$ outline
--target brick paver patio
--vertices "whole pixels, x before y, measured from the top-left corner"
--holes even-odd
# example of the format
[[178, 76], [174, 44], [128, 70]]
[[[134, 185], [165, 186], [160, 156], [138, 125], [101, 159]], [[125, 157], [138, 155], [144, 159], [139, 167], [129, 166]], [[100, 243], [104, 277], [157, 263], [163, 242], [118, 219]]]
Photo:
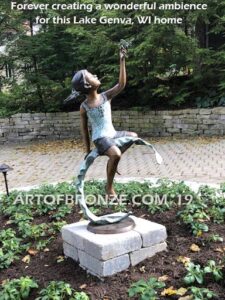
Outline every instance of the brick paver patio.
[[[215, 183], [225, 182], [225, 138], [197, 138], [179, 139], [164, 138], [158, 139], [152, 139], [148, 138], [147, 140], [154, 144], [165, 161], [161, 166], [157, 164], [153, 153], [148, 147], [140, 146], [133, 146], [123, 155], [118, 168], [122, 176], [117, 175], [116, 178], [132, 178], [136, 179], [159, 178], [165, 178], [183, 180], [189, 180], [198, 182]], [[15, 168], [8, 175], [9, 185], [11, 189], [16, 188], [70, 180], [76, 175], [78, 167], [84, 156], [84, 152], [80, 142], [66, 141], [49, 142], [46, 144], [41, 143], [29, 144], [19, 144], [5, 145], [0, 147], [0, 164], [5, 163]], [[87, 173], [87, 179], [92, 179], [105, 178], [105, 172], [107, 157], [98, 157]], [[4, 184], [3, 177], [0, 173], [0, 191], [4, 191]]]

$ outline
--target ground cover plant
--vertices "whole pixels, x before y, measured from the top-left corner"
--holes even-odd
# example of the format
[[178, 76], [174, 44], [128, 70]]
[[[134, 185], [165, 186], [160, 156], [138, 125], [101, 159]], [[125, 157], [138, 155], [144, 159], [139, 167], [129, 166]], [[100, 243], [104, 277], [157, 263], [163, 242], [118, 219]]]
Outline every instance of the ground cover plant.
[[[100, 202], [96, 204], [90, 203], [90, 209], [97, 214], [103, 214], [114, 211], [123, 210], [132, 210], [135, 215], [165, 225], [168, 233], [168, 252], [162, 252], [127, 270], [102, 281], [88, 274], [69, 258], [63, 256], [60, 228], [65, 224], [79, 221], [82, 217], [79, 206], [71, 202], [65, 203], [69, 195], [71, 199], [76, 200], [76, 189], [70, 183], [62, 183], [55, 186], [51, 185], [46, 185], [28, 192], [12, 191], [9, 197], [2, 195], [0, 205], [0, 300], [13, 299], [34, 299], [38, 300], [59, 299], [81, 300], [94, 299], [114, 300], [121, 299], [161, 299], [190, 300], [225, 299], [225, 256], [224, 233], [225, 202], [224, 197], [225, 185], [215, 189], [205, 186], [201, 186], [198, 192], [194, 192], [182, 182], [174, 182], [164, 179], [154, 185], [147, 182], [140, 183], [134, 182], [116, 184], [116, 189], [119, 195], [126, 195], [125, 200], [111, 203]], [[86, 183], [85, 190], [86, 195], [99, 195], [104, 196], [104, 182], [98, 181], [91, 181]], [[60, 201], [53, 203], [52, 198], [60, 195]]]

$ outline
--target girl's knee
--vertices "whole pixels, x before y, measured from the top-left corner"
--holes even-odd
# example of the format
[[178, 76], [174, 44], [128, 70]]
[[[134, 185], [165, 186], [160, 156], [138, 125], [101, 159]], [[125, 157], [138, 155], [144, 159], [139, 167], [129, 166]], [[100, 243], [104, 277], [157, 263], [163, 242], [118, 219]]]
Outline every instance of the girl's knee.
[[129, 135], [133, 137], [138, 137], [138, 134], [134, 132], [129, 132]]
[[119, 150], [120, 151], [116, 151], [110, 155], [110, 158], [112, 158], [116, 160], [119, 160], [121, 157], [121, 151]]
[[121, 157], [121, 153], [120, 149], [116, 146], [113, 146], [109, 148], [106, 153], [109, 157], [110, 158], [116, 159], [120, 159]]

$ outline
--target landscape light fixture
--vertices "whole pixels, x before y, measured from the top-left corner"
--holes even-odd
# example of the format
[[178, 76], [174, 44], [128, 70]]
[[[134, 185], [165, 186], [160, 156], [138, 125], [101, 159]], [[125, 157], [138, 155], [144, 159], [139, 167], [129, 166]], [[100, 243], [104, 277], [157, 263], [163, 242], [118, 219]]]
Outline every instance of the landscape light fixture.
[[0, 165], [0, 173], [2, 173], [4, 177], [5, 184], [7, 196], [9, 196], [8, 184], [7, 179], [7, 172], [12, 170], [14, 169], [5, 164], [1, 164], [3, 165]]

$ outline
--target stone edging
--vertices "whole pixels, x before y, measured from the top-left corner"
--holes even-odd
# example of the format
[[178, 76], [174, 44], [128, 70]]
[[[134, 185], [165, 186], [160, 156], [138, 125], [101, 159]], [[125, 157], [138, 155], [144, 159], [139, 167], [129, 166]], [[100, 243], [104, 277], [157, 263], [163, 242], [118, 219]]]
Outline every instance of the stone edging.
[[[113, 111], [113, 121], [114, 125], [117, 130], [127, 130], [134, 131], [143, 136], [215, 136], [221, 136], [225, 135], [225, 107], [217, 107], [212, 109], [189, 109], [170, 111], [146, 111], [142, 112], [132, 111]], [[79, 112], [72, 112], [66, 113], [61, 112], [57, 113], [21, 113], [14, 115], [9, 118], [0, 118], [0, 145], [9, 142], [21, 142], [37, 140], [53, 140], [71, 138], [80, 138], [80, 117]]]

